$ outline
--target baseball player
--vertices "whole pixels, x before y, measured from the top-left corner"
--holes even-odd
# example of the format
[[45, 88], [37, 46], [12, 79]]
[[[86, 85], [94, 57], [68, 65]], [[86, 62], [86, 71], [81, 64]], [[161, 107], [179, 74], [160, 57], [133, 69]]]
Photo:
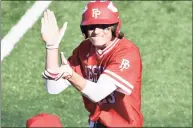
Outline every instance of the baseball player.
[[67, 28], [67, 23], [66, 21], [61, 29], [58, 28], [55, 16], [53, 11], [48, 10], [44, 12], [41, 29], [42, 37], [45, 42], [46, 52], [46, 67], [43, 76], [46, 81], [46, 85], [47, 89], [50, 94], [57, 94], [61, 92], [70, 85], [76, 88], [82, 94], [84, 106], [90, 114], [89, 117], [89, 127], [101, 128], [102, 127], [143, 127], [143, 115], [141, 111], [141, 87], [142, 65], [139, 49], [133, 42], [125, 38], [123, 33], [120, 32], [121, 26], [121, 22], [118, 11], [114, 4], [110, 1], [90, 1], [84, 9], [80, 26], [81, 31], [85, 39], [73, 51], [72, 55], [66, 60], [62, 52], [61, 53], [61, 58], [62, 64], [58, 66], [58, 50], [60, 42]]

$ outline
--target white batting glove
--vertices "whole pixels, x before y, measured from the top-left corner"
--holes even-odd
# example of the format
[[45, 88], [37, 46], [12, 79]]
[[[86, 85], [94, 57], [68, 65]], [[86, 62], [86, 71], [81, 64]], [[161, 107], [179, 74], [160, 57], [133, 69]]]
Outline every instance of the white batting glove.
[[60, 55], [61, 55], [61, 59], [62, 63], [61, 66], [55, 69], [49, 69], [45, 70], [42, 74], [45, 79], [49, 79], [56, 80], [56, 81], [60, 79], [61, 78], [63, 78], [68, 79], [72, 77], [73, 70], [72, 69], [69, 65], [67, 60], [65, 58], [63, 52], [61, 52]]
[[54, 11], [46, 10], [44, 13], [44, 15], [42, 19], [41, 20], [41, 30], [42, 38], [45, 42], [46, 44], [46, 48], [49, 49], [55, 49], [59, 48], [59, 45], [65, 32], [67, 28], [67, 22], [64, 23], [62, 28], [59, 30], [55, 16], [53, 12]]

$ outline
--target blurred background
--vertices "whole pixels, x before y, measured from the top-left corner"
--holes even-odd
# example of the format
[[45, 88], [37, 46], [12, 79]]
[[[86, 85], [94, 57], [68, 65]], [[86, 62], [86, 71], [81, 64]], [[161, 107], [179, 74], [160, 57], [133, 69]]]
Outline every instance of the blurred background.
[[[144, 116], [144, 127], [192, 127], [192, 1], [113, 1], [119, 11], [122, 22], [122, 27], [121, 31], [124, 32], [126, 37], [134, 42], [139, 48], [141, 53], [143, 65], [142, 90], [142, 109]], [[45, 60], [45, 47], [41, 37], [40, 29], [41, 25], [41, 16], [38, 20], [23, 36], [15, 46], [11, 53], [1, 62], [1, 79], [2, 84], [1, 89], [1, 127], [25, 127], [25, 123], [27, 119], [39, 113], [44, 112], [59, 115], [64, 127], [87, 127], [88, 112], [85, 110], [80, 93], [71, 86], [58, 95], [51, 95], [46, 92], [45, 86], [41, 74], [44, 70]], [[83, 37], [79, 28], [82, 13], [85, 6], [88, 1], [53, 1], [49, 7], [55, 14], [60, 28], [65, 21], [68, 21], [68, 27], [65, 35], [61, 43], [60, 51], [63, 51], [66, 57], [70, 56], [74, 48], [78, 46]], [[12, 27], [16, 24], [29, 8], [33, 5], [35, 1], [1, 1], [1, 39], [7, 34]]]

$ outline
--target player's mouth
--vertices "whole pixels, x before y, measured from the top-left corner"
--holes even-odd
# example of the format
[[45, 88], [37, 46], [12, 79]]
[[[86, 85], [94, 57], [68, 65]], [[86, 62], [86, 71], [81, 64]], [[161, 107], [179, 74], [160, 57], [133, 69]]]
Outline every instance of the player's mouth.
[[96, 38], [102, 38], [104, 36], [98, 35], [94, 35], [92, 36], [90, 37], [95, 39]]

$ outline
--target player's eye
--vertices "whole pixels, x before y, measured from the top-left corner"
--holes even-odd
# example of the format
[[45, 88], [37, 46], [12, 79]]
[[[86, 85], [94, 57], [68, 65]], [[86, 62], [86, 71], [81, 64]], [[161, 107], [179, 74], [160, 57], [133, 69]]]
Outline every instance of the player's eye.
[[88, 28], [86, 29], [90, 30], [94, 30], [96, 27], [96, 25], [90, 25], [86, 27]]
[[111, 26], [110, 25], [105, 24], [98, 26], [102, 29], [107, 29]]
[[90, 30], [95, 30], [97, 28], [104, 29], [102, 30], [107, 29], [111, 26], [110, 25], [104, 24], [98, 24], [96, 25], [91, 25], [87, 26], [87, 29]]

